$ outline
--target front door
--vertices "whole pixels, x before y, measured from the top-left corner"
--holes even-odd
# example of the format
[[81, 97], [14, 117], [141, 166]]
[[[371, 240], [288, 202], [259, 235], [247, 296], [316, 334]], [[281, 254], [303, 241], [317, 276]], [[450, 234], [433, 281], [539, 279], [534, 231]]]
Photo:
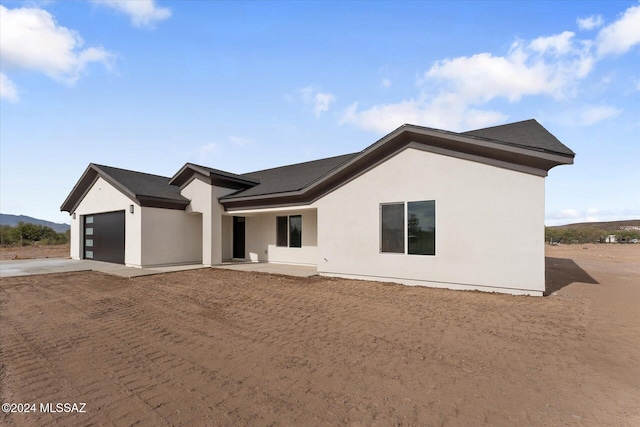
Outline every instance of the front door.
[[240, 259], [245, 259], [245, 217], [239, 217], [233, 216], [233, 258]]

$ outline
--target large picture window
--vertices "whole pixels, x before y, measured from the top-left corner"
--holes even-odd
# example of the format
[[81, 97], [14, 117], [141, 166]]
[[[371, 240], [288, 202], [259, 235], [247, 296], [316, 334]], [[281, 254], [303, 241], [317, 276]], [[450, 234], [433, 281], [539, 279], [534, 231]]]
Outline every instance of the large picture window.
[[380, 250], [384, 253], [395, 253], [415, 255], [435, 255], [435, 201], [423, 201], [382, 204], [380, 210], [381, 235]]
[[293, 215], [291, 216], [280, 216], [276, 217], [276, 245], [280, 247], [293, 247], [298, 248], [302, 247], [302, 215]]

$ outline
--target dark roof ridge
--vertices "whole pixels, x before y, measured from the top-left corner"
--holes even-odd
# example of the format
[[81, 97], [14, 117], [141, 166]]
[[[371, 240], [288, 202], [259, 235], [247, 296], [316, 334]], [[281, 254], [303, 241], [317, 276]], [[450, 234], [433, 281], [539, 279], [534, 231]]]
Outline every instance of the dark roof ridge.
[[[503, 144], [541, 152], [547, 152], [561, 155], [574, 157], [575, 153], [561, 142], [550, 132], [535, 119], [533, 118], [526, 120], [467, 131], [460, 133], [459, 135]], [[521, 133], [526, 131], [531, 139], [526, 143], [521, 142], [514, 140], [514, 136], [521, 140]]]
[[288, 167], [299, 166], [306, 164], [317, 162], [325, 161], [345, 156], [353, 156], [360, 153], [362, 151], [358, 152], [349, 153], [338, 155], [322, 158], [311, 160], [290, 164], [269, 168], [248, 172], [239, 175], [245, 177], [243, 176], [259, 173], [261, 173]]
[[528, 122], [534, 122], [539, 125], [542, 126], [535, 118], [531, 118], [531, 119], [520, 120], [520, 121], [501, 124], [499, 125], [490, 126], [482, 128], [474, 129], [462, 132], [460, 133], [464, 134], [472, 132], [481, 131], [497, 128], [521, 124]]
[[161, 178], [170, 179], [170, 177], [154, 174], [127, 169], [111, 166], [107, 165], [103, 165], [95, 163], [90, 163], [90, 167], [92, 165], [99, 168], [103, 168], [116, 169], [116, 170], [145, 175]]
[[199, 168], [201, 168], [208, 171], [212, 171], [216, 173], [227, 174], [235, 176], [239, 176], [239, 174], [235, 174], [235, 173], [203, 165], [191, 162], [186, 162], [185, 165], [193, 166]]

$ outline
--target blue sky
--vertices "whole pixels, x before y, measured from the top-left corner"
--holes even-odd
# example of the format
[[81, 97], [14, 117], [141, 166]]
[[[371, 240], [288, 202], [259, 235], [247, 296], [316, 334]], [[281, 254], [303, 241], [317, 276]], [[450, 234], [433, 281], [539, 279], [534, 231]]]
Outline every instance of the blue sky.
[[405, 122], [458, 132], [534, 118], [576, 153], [575, 165], [552, 168], [546, 182], [546, 224], [640, 218], [640, 1], [396, 2], [321, 2], [121, 1], [99, 0], [95, 1], [0, 1], [0, 212], [22, 214], [59, 222], [69, 222], [69, 216], [58, 208], [90, 162], [168, 176], [172, 176], [186, 161], [239, 173], [359, 151]]

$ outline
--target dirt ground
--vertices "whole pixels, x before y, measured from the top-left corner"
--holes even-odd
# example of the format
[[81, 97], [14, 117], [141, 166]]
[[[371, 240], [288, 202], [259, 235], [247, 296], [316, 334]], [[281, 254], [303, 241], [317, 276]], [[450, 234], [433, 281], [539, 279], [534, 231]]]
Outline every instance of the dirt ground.
[[[279, 425], [416, 426], [535, 425], [640, 426], [640, 245], [547, 247], [547, 273], [551, 296], [541, 298], [431, 289], [371, 282], [318, 278], [307, 279], [214, 269], [209, 269], [127, 279], [96, 273], [74, 273], [0, 279], [0, 395], [2, 402], [37, 404], [36, 412], [0, 414], [1, 426], [83, 425], [234, 425], [266, 426]], [[42, 412], [39, 403], [86, 403], [85, 413]]]
[[70, 251], [69, 244], [65, 244], [61, 245], [35, 245], [11, 247], [0, 247], [0, 260], [28, 259], [43, 258], [69, 258]]

